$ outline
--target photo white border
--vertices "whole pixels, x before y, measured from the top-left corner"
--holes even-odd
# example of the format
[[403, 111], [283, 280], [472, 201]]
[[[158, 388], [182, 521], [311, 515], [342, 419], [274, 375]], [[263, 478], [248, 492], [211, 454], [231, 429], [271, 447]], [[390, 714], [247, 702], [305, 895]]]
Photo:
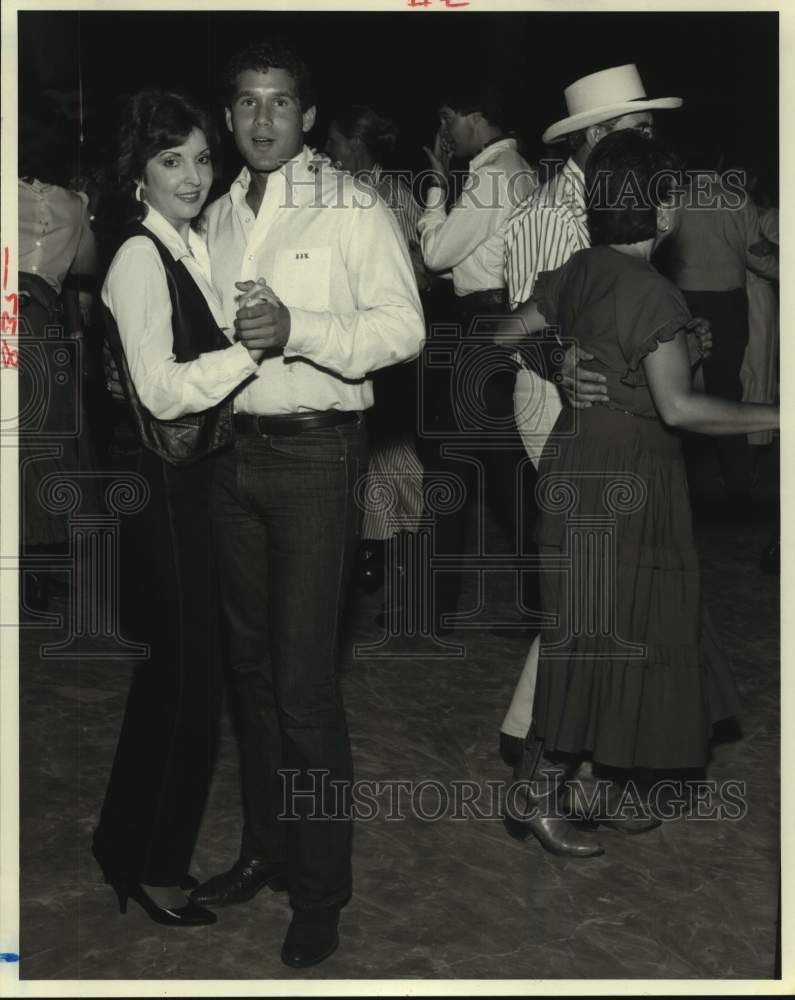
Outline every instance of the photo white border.
[[[18, 980], [20, 963], [0, 962], [0, 996], [57, 997], [132, 996], [337, 996], [576, 995], [787, 995], [795, 991], [791, 922], [785, 919], [792, 899], [793, 803], [795, 793], [787, 780], [781, 782], [782, 980], [517, 980], [308, 980], [291, 977], [279, 980]], [[240, 0], [228, 6], [209, 0], [120, 2], [27, 2], [3, 0], [1, 9], [2, 97], [0, 247], [10, 247], [10, 288], [17, 261], [17, 44], [16, 17], [23, 11], [246, 11], [261, 12], [404, 11], [406, 16], [422, 17], [423, 9], [409, 10], [407, 0], [380, 0], [360, 3], [329, 0], [278, 3], [273, 0]], [[795, 4], [791, 2], [716, 2], [705, 0], [649, 3], [620, 0], [604, 3], [585, 0], [533, 2], [526, 0], [470, 0], [470, 6], [447, 11], [446, 16], [499, 12], [705, 12], [779, 11], [780, 34], [780, 146], [782, 269], [785, 273], [792, 222], [792, 194], [785, 180], [795, 175], [795, 130], [792, 113], [795, 106]], [[0, 628], [0, 952], [19, 953], [19, 737], [18, 632], [12, 628]], [[18, 543], [18, 451], [3, 437], [0, 452], [0, 622], [15, 616], [19, 596], [13, 567]], [[789, 595], [794, 597], [793, 524], [786, 501], [782, 503], [782, 552], [790, 554], [781, 566], [781, 775], [784, 780], [792, 763], [795, 738], [785, 722], [793, 717], [793, 681], [786, 667], [793, 638], [793, 623], [786, 613]], [[788, 316], [794, 315], [795, 289], [783, 278], [780, 284], [782, 401], [782, 501], [795, 497], [792, 459], [785, 446], [790, 426], [793, 347], [787, 341]], [[17, 372], [0, 368], [0, 425], [16, 416], [17, 405]]]

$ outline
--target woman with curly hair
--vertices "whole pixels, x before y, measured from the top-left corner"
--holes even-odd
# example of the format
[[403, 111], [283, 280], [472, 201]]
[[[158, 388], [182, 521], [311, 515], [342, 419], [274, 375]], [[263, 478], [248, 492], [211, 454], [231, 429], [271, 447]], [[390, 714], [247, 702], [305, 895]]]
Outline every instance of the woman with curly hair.
[[139, 510], [123, 519], [121, 554], [121, 602], [124, 625], [149, 646], [148, 658], [136, 666], [110, 779], [92, 849], [124, 912], [129, 898], [135, 899], [154, 921], [180, 927], [214, 923], [216, 915], [188, 900], [184, 892], [198, 884], [187, 874], [209, 786], [222, 689], [218, 599], [210, 530], [209, 489], [216, 455], [232, 443], [232, 392], [256, 371], [261, 355], [231, 341], [223, 331], [223, 309], [212, 285], [207, 247], [192, 227], [208, 196], [213, 178], [212, 154], [213, 134], [208, 115], [181, 94], [147, 91], [132, 97], [121, 125], [118, 177], [140, 214], [112, 261], [101, 292], [105, 324], [121, 387], [113, 452], [116, 469], [137, 475], [144, 496]]

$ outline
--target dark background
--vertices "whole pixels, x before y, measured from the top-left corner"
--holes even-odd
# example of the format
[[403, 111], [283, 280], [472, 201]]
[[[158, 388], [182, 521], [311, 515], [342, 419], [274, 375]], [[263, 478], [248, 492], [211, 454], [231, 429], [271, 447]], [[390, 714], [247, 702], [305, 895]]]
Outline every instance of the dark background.
[[[691, 158], [698, 152], [705, 161], [724, 153], [724, 165], [743, 165], [758, 175], [769, 197], [778, 202], [778, 15], [774, 13], [495, 13], [408, 9], [395, 12], [332, 13], [146, 12], [31, 12], [19, 14], [21, 108], [41, 91], [58, 90], [74, 112], [79, 83], [83, 90], [84, 142], [78, 149], [80, 171], [93, 166], [110, 151], [121, 98], [137, 89], [155, 85], [189, 90], [220, 110], [217, 85], [220, 71], [231, 50], [276, 32], [287, 35], [304, 54], [313, 71], [318, 94], [318, 122], [308, 141], [322, 148], [326, 127], [334, 110], [352, 102], [368, 104], [396, 119], [402, 131], [395, 168], [420, 169], [426, 166], [420, 147], [434, 138], [437, 102], [451, 83], [496, 80], [509, 84], [517, 108], [516, 127], [526, 156], [533, 162], [546, 154], [539, 137], [546, 126], [565, 115], [562, 89], [581, 75], [630, 61], [638, 65], [649, 96], [683, 96], [683, 110], [657, 114], [657, 128]], [[224, 174], [236, 173], [239, 165], [227, 142]]]

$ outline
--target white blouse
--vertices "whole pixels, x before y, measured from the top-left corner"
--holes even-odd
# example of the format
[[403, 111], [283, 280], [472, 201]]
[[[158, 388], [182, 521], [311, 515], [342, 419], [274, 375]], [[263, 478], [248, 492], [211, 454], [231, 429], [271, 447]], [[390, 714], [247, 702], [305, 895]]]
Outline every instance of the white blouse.
[[[157, 418], [166, 420], [205, 410], [217, 404], [242, 382], [257, 371], [258, 366], [242, 343], [230, 344], [229, 348], [202, 354], [194, 361], [178, 363], [173, 351], [172, 311], [165, 270], [157, 248], [146, 236], [134, 236], [124, 243], [114, 257], [102, 288], [102, 298], [116, 322], [134, 386], [143, 405]], [[164, 244], [176, 260], [182, 260], [205, 299], [217, 323], [229, 338], [220, 301], [211, 281], [210, 262], [206, 247], [200, 236], [191, 229], [187, 245], [171, 224], [153, 208], [149, 207], [143, 225]]]

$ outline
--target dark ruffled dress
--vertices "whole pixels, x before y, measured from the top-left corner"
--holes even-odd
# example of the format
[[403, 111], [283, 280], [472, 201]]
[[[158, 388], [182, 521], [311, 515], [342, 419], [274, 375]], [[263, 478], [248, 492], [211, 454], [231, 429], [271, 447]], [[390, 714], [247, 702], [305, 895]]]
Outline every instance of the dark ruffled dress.
[[648, 263], [603, 246], [577, 252], [561, 269], [540, 275], [533, 294], [545, 318], [596, 358], [587, 367], [606, 374], [611, 404], [579, 410], [564, 407], [540, 462], [537, 496], [540, 510], [536, 536], [545, 563], [541, 575], [542, 608], [555, 623], [543, 628], [533, 723], [548, 752], [590, 753], [595, 762], [621, 768], [685, 769], [705, 766], [713, 723], [737, 714], [739, 701], [728, 663], [702, 604], [699, 569], [680, 437], [659, 421], [641, 366], [642, 358], [681, 331], [691, 317], [681, 293]]

